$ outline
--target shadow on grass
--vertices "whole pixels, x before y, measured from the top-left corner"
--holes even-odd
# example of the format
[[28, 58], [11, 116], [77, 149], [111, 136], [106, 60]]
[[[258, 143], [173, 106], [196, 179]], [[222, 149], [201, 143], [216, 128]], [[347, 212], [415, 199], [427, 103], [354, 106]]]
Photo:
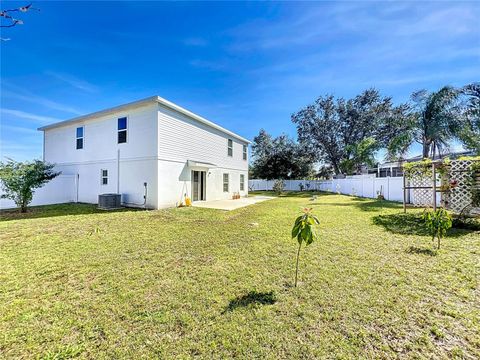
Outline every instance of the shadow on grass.
[[[417, 213], [395, 213], [397, 214], [381, 215], [377, 215], [372, 218], [373, 224], [384, 227], [388, 231], [397, 234], [408, 235], [431, 236], [429, 232], [426, 228], [423, 220], [421, 214]], [[457, 237], [465, 235], [473, 231], [474, 230], [464, 229], [452, 228], [447, 231], [447, 237]]]
[[267, 292], [263, 292], [251, 291], [248, 293], [230, 300], [229, 305], [225, 308], [224, 313], [228, 311], [233, 311], [238, 308], [244, 307], [248, 307], [262, 305], [272, 305], [277, 301], [275, 293], [273, 291]]
[[426, 248], [421, 248], [413, 246], [410, 246], [406, 251], [406, 253], [413, 254], [419, 254], [431, 256], [436, 256], [437, 254], [438, 253], [434, 250]]
[[312, 191], [285, 191], [280, 194], [276, 192], [272, 191], [263, 191], [257, 190], [255, 191], [250, 191], [249, 194], [253, 196], [258, 195], [270, 196], [279, 197], [283, 197], [306, 198], [310, 198], [313, 196], [318, 196], [316, 197], [331, 195], [333, 194], [331, 193], [316, 191], [312, 190]]
[[5, 221], [29, 219], [74, 215], [99, 214], [107, 214], [113, 212], [136, 211], [140, 211], [144, 209], [125, 208], [114, 210], [101, 210], [96, 207], [98, 206], [94, 204], [74, 203], [69, 203], [65, 204], [60, 204], [29, 207], [26, 213], [21, 213], [19, 209], [0, 210], [0, 222]]

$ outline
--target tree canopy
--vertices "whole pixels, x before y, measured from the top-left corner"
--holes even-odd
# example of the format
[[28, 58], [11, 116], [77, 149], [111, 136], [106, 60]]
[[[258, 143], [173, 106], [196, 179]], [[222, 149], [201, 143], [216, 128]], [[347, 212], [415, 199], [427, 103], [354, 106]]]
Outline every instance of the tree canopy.
[[406, 120], [409, 107], [405, 104], [394, 106], [391, 97], [384, 97], [375, 89], [368, 89], [352, 99], [336, 98], [330, 95], [320, 97], [312, 104], [292, 115], [292, 120], [297, 126], [297, 131], [299, 142], [304, 145], [316, 160], [331, 165], [336, 174], [352, 172], [362, 164], [373, 162], [375, 152], [380, 148], [385, 146], [403, 129], [407, 129], [409, 125]]
[[270, 180], [275, 179], [294, 179], [303, 178], [311, 175], [313, 171], [313, 158], [305, 149], [302, 145], [297, 143], [286, 135], [281, 135], [275, 138], [268, 134], [265, 130], [261, 129], [258, 135], [253, 139], [252, 148], [252, 163], [250, 171], [251, 177]]
[[0, 184], [4, 191], [1, 197], [13, 200], [22, 212], [26, 212], [28, 204], [32, 201], [35, 189], [42, 187], [46, 183], [59, 175], [61, 173], [53, 171], [54, 165], [38, 160], [31, 162], [18, 162], [10, 159], [5, 162], [0, 162]]

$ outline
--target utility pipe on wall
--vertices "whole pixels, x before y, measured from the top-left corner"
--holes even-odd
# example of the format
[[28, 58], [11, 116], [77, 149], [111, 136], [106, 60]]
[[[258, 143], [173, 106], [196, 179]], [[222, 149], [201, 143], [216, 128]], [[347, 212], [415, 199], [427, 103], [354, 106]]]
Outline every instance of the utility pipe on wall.
[[120, 192], [119, 190], [120, 188], [120, 155], [120, 149], [117, 149], [117, 194], [121, 193]]

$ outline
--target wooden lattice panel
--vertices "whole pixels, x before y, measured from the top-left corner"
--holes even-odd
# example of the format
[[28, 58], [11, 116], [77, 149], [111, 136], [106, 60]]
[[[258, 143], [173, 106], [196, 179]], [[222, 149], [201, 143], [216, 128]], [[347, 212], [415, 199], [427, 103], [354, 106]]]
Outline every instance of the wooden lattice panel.
[[445, 196], [446, 208], [456, 213], [460, 213], [467, 207], [469, 213], [480, 214], [480, 208], [468, 208], [472, 201], [471, 190], [472, 185], [470, 176], [471, 176], [470, 170], [471, 166], [475, 161], [471, 160], [452, 160], [450, 163], [450, 168], [448, 174], [448, 181], [457, 181], [457, 185], [448, 192]]
[[[433, 189], [421, 189], [415, 188], [412, 192], [411, 202], [414, 206], [421, 207], [429, 207], [433, 206]], [[409, 186], [416, 187], [432, 187], [432, 180], [430, 176], [427, 177], [419, 172], [413, 173], [409, 181]]]

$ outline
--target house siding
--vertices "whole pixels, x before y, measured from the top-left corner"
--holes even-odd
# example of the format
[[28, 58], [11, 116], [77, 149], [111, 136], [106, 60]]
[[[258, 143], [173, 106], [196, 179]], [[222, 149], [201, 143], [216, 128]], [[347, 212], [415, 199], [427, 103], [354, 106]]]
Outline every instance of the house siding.
[[[231, 199], [234, 192], [239, 192], [242, 197], [248, 194], [248, 159], [243, 161], [243, 145], [248, 145], [248, 143], [214, 128], [160, 105], [158, 105], [158, 143], [159, 171], [158, 175], [159, 187], [159, 197], [158, 202], [160, 207], [165, 207], [172, 203], [177, 205], [183, 201], [186, 195], [191, 197], [191, 170], [207, 171], [206, 200]], [[186, 165], [188, 160], [214, 164], [210, 168], [191, 168]], [[230, 184], [228, 192], [223, 192], [223, 173], [229, 173]], [[228, 138], [233, 140], [233, 156], [228, 156]], [[245, 189], [240, 192], [240, 174], [245, 176]], [[174, 174], [173, 179], [169, 174]]]
[[[61, 124], [56, 127], [49, 127], [44, 130], [44, 159], [49, 162], [56, 163], [56, 168], [64, 174], [75, 176], [79, 202], [97, 203], [99, 194], [120, 192], [125, 205], [136, 206], [143, 206], [144, 182], [148, 184], [147, 208], [162, 208], [175, 206], [184, 200], [185, 196], [191, 196], [191, 170], [207, 171], [206, 200], [231, 198], [235, 191], [244, 196], [248, 193], [248, 161], [243, 159], [243, 147], [247, 142], [153, 101], [133, 107], [89, 117], [83, 120]], [[127, 143], [117, 144], [117, 120], [121, 117], [128, 117], [128, 127]], [[84, 149], [76, 149], [76, 127], [84, 126]], [[188, 160], [214, 164], [208, 168], [190, 168]], [[223, 173], [229, 173], [230, 179], [229, 192], [223, 192]], [[101, 169], [108, 170], [108, 185], [101, 185]], [[227, 139], [233, 139], [233, 156], [228, 156]], [[240, 174], [245, 175], [245, 190], [240, 192]]]
[[[158, 160], [156, 155], [157, 143], [157, 123], [156, 119], [157, 109], [156, 104], [149, 104], [119, 112], [115, 112], [107, 115], [54, 128], [45, 130], [44, 160], [56, 164], [56, 169], [66, 175], [73, 175], [78, 176], [78, 202], [97, 203], [99, 194], [121, 192], [123, 202], [138, 206], [143, 205], [144, 182], [147, 182], [148, 192], [146, 207], [157, 208], [158, 190], [157, 174]], [[128, 117], [128, 126], [127, 143], [117, 144], [117, 119], [124, 116]], [[76, 127], [84, 126], [84, 149], [76, 149]], [[108, 185], [102, 185], [100, 173], [102, 169], [108, 170]]]

